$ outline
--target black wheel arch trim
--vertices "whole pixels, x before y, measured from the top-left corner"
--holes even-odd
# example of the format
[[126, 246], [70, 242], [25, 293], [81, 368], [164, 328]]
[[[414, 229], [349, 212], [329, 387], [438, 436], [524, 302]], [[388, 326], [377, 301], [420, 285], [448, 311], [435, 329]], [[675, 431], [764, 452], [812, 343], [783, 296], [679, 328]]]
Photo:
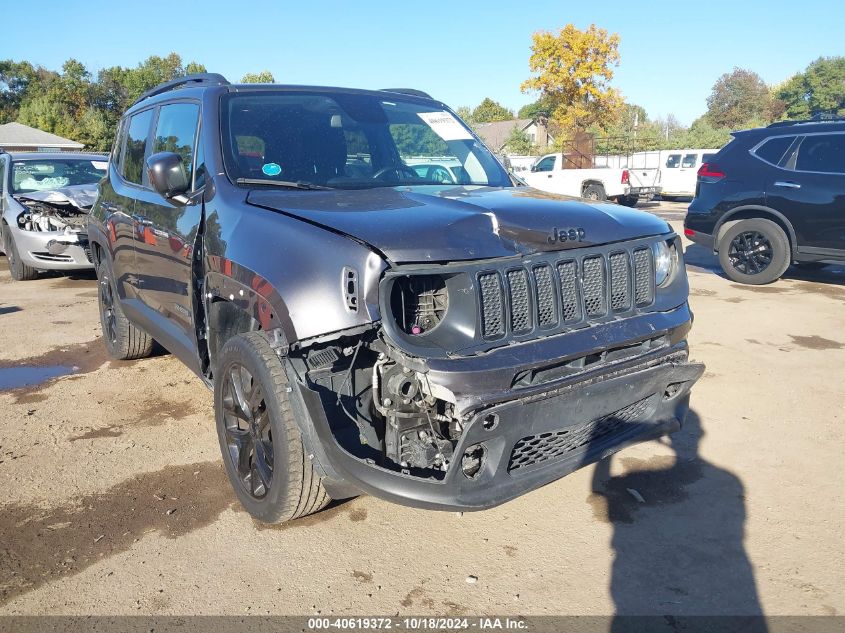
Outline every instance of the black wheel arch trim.
[[[794, 259], [798, 252], [798, 248], [797, 237], [793, 226], [790, 220], [782, 213], [772, 208], [761, 205], [743, 205], [732, 209], [724, 214], [715, 225], [713, 233], [714, 239], [714, 250], [718, 251], [719, 240], [721, 236], [720, 234], [723, 228], [727, 223], [741, 220], [746, 218], [731, 219], [736, 215], [746, 212], [759, 212], [772, 215], [782, 222], [786, 226], [788, 234], [787, 236], [790, 244], [791, 255]], [[755, 216], [761, 219], [769, 219], [764, 216]]]

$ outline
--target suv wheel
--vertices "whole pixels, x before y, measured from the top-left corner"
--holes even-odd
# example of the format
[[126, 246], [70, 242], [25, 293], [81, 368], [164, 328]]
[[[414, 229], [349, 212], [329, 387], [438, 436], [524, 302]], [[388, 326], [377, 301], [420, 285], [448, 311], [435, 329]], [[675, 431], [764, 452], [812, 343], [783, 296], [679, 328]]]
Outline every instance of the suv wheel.
[[125, 315], [117, 298], [117, 292], [105, 262], [101, 261], [97, 266], [97, 276], [99, 284], [98, 301], [103, 336], [108, 353], [112, 358], [120, 360], [131, 360], [143, 358], [149, 356], [152, 352], [154, 341], [149, 335], [132, 324]]
[[584, 188], [582, 197], [592, 201], [604, 201], [607, 199], [605, 190], [601, 184], [591, 184]]
[[306, 451], [291, 405], [286, 374], [281, 361], [262, 333], [254, 332], [231, 337], [223, 346], [214, 376], [215, 415], [219, 441], [227, 473], [240, 502], [253, 517], [263, 522], [277, 523], [314, 513], [325, 507], [331, 500], [322, 485], [322, 481]]
[[759, 285], [770, 283], [781, 277], [790, 264], [791, 258], [789, 241], [783, 230], [775, 223], [769, 220], [759, 218], [739, 221], [724, 231], [719, 241], [719, 261], [728, 278], [741, 283]]
[[13, 237], [10, 230], [3, 224], [2, 231], [2, 237], [8, 265], [12, 278], [17, 281], [27, 281], [36, 279], [38, 276], [38, 270], [29, 266], [21, 260]]

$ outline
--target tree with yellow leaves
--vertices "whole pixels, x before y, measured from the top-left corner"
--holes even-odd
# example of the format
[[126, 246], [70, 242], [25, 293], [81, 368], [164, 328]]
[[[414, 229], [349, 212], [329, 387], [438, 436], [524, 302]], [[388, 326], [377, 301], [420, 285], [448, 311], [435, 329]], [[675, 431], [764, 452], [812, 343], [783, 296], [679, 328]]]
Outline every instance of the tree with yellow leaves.
[[532, 35], [532, 53], [529, 64], [531, 72], [537, 74], [520, 85], [523, 92], [540, 91], [542, 98], [552, 105], [551, 121], [565, 134], [573, 135], [584, 130], [597, 127], [605, 129], [616, 120], [623, 103], [620, 93], [608, 85], [613, 76], [613, 68], [619, 64], [619, 36], [592, 25], [586, 30], [580, 30], [569, 23], [556, 34], [544, 30]]

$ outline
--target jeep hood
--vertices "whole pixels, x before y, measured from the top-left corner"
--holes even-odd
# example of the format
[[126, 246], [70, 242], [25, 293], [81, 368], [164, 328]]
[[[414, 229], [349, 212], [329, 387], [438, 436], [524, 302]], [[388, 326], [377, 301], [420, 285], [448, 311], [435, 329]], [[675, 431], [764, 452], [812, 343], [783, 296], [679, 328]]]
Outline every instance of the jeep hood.
[[[340, 233], [369, 245], [395, 263], [443, 262], [503, 257], [601, 244], [666, 233], [671, 230], [666, 222], [650, 214], [609, 203], [588, 203], [580, 199], [556, 195], [526, 187], [508, 188], [435, 186], [323, 191], [253, 190], [246, 196], [249, 204], [279, 212]], [[554, 231], [565, 232], [571, 229], [583, 229], [582, 241], [551, 242]]]

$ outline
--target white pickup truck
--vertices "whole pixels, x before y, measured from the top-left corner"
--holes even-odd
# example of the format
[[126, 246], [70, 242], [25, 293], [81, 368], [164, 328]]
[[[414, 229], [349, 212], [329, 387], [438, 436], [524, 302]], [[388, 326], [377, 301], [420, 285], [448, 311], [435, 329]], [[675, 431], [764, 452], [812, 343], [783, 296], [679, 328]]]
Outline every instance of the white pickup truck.
[[564, 157], [562, 153], [552, 153], [540, 157], [531, 168], [529, 172], [521, 172], [520, 176], [528, 185], [544, 191], [600, 201], [608, 199], [633, 208], [641, 197], [648, 198], [660, 193], [660, 187], [656, 185], [658, 169], [636, 169], [601, 167], [593, 168], [564, 168]]

